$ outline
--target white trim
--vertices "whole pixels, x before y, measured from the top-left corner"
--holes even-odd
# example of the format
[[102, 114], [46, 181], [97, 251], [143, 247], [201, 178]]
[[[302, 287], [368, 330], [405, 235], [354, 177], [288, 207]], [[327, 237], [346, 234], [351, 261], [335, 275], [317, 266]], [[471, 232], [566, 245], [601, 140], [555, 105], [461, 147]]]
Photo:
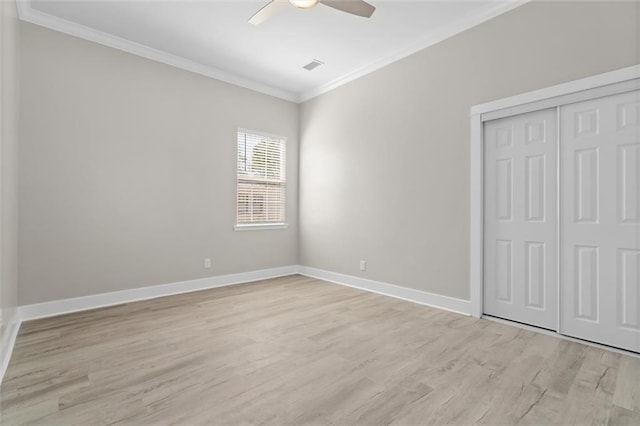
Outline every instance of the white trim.
[[633, 79], [597, 87], [591, 89], [579, 91], [540, 100], [481, 114], [481, 119], [483, 122], [541, 110], [555, 108], [579, 102], [592, 100], [598, 98], [627, 92], [640, 89], [640, 79], [637, 78]]
[[483, 294], [484, 258], [483, 254], [484, 246], [484, 180], [483, 127], [480, 114], [476, 114], [471, 117], [470, 158], [470, 245], [469, 251], [470, 255], [469, 266], [470, 270], [470, 314], [475, 317], [480, 318], [483, 312]]
[[21, 20], [53, 30], [61, 32], [119, 50], [205, 76], [251, 90], [293, 102], [299, 103], [299, 96], [295, 93], [264, 84], [254, 80], [243, 77], [175, 55], [98, 30], [45, 13], [32, 8], [30, 0], [17, 0], [18, 13]]
[[408, 47], [400, 50], [366, 65], [318, 87], [300, 93], [300, 102], [304, 102], [323, 94], [352, 81], [411, 55], [472, 28], [500, 15], [516, 8], [529, 2], [531, 0], [511, 0], [496, 2], [494, 7], [478, 15], [472, 15], [437, 30]]
[[640, 64], [558, 85], [478, 105], [471, 107], [470, 164], [470, 286], [471, 312], [473, 316], [480, 317], [483, 312], [482, 300], [483, 294], [483, 266], [484, 262], [483, 247], [483, 216], [484, 194], [483, 155], [483, 116], [501, 110], [512, 108], [512, 114], [519, 113], [518, 107], [545, 101], [553, 98], [568, 97], [558, 99], [557, 105], [570, 101], [572, 96], [581, 92], [590, 91], [585, 95], [597, 97], [620, 92], [620, 84], [633, 83], [623, 87], [635, 87], [633, 80], [640, 79]]
[[267, 230], [288, 229], [288, 223], [274, 223], [272, 224], [266, 223], [262, 224], [244, 224], [234, 225], [234, 231], [244, 231], [263, 230]]
[[21, 323], [17, 309], [11, 321], [7, 324], [5, 332], [0, 343], [0, 384], [1, 386], [5, 374], [14, 348]]
[[18, 308], [20, 320], [24, 321], [110, 306], [172, 295], [180, 294], [267, 279], [296, 274], [297, 266], [294, 265], [218, 276], [133, 289], [60, 300], [22, 306]]
[[556, 170], [556, 230], [556, 261], [557, 265], [555, 278], [556, 280], [556, 331], [561, 334], [563, 331], [561, 325], [561, 277], [561, 273], [563, 266], [561, 231], [562, 205], [562, 193], [561, 176], [562, 172], [561, 149], [561, 109], [559, 106], [556, 110], [556, 161], [557, 165]]
[[298, 274], [334, 283], [404, 300], [465, 315], [469, 315], [470, 309], [470, 302], [465, 300], [454, 298], [390, 284], [319, 269], [305, 266], [298, 266]]
[[496, 1], [494, 7], [479, 14], [473, 14], [437, 30], [410, 46], [368, 64], [318, 87], [300, 93], [296, 93], [280, 89], [209, 66], [110, 34], [42, 12], [31, 7], [31, 0], [17, 0], [18, 13], [21, 20], [91, 41], [149, 59], [272, 96], [297, 103], [302, 103], [422, 50], [465, 31], [491, 19], [529, 2], [531, 0], [518, 0]]
[[477, 105], [471, 108], [471, 115], [483, 114], [535, 102], [543, 101], [555, 97], [569, 95], [575, 93], [600, 87], [623, 82], [640, 78], [640, 65], [632, 66], [609, 72], [537, 90]]
[[470, 305], [469, 301], [431, 293], [367, 279], [299, 265], [281, 267], [205, 278], [106, 293], [20, 306], [16, 317], [21, 321], [26, 321], [76, 312], [168, 296], [228, 286], [273, 278], [298, 274], [368, 291], [453, 312], [469, 315]]

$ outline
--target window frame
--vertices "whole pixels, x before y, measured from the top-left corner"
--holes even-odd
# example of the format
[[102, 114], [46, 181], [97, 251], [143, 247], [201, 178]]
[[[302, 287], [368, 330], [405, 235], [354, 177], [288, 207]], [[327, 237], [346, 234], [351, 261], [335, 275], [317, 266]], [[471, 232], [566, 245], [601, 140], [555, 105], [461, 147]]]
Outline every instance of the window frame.
[[[288, 223], [286, 222], [287, 198], [286, 194], [287, 190], [287, 174], [286, 170], [287, 164], [287, 138], [283, 136], [239, 127], [236, 129], [235, 150], [236, 162], [235, 173], [236, 177], [235, 182], [235, 223], [233, 227], [235, 231], [267, 230], [284, 229], [288, 229]], [[238, 210], [239, 212], [239, 188], [240, 176], [238, 168], [239, 159], [238, 154], [238, 137], [240, 133], [272, 139], [279, 140], [283, 148], [282, 163], [284, 178], [282, 182], [282, 190], [284, 194], [284, 200], [282, 208], [282, 221], [274, 222], [239, 223]], [[244, 178], [245, 182], [252, 180]]]

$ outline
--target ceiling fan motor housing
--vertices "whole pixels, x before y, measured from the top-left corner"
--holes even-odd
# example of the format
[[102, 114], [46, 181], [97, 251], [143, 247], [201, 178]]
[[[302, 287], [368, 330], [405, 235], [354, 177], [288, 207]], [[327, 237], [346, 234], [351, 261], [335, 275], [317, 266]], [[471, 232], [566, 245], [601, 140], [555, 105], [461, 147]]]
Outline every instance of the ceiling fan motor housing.
[[298, 8], [307, 9], [305, 8], [310, 8], [314, 6], [318, 3], [319, 0], [289, 0], [289, 3]]

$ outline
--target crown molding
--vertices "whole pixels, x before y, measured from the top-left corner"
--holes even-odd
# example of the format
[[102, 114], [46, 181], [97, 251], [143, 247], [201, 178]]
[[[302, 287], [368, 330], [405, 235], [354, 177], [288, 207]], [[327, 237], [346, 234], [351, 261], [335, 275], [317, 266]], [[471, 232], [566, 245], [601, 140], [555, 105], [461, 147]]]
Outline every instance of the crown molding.
[[148, 59], [219, 80], [231, 84], [292, 102], [300, 103], [299, 96], [295, 93], [283, 90], [212, 67], [135, 42], [104, 32], [33, 9], [30, 0], [17, 0], [18, 13], [21, 20], [56, 31], [77, 37]]
[[494, 7], [481, 13], [467, 16], [450, 25], [435, 31], [410, 46], [368, 64], [329, 82], [307, 91], [297, 93], [283, 90], [209, 66], [138, 43], [73, 22], [33, 9], [30, 0], [17, 0], [18, 13], [21, 20], [53, 30], [91, 41], [106, 46], [192, 72], [278, 98], [297, 103], [305, 102], [426, 48], [458, 34], [531, 1], [527, 0], [496, 1]]
[[438, 43], [474, 27], [495, 17], [514, 9], [531, 1], [532, 0], [510, 0], [508, 1], [496, 1], [496, 5], [490, 9], [478, 14], [471, 15], [435, 31], [410, 46], [377, 60], [318, 87], [304, 92], [300, 94], [300, 103], [305, 102], [388, 65], [398, 61], [415, 53]]

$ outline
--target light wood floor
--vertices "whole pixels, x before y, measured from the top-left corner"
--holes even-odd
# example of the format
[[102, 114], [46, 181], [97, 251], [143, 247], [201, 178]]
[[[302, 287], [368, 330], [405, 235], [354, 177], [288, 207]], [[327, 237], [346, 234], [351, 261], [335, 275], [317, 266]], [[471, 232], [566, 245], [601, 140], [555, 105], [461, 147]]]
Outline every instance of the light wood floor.
[[2, 390], [2, 424], [91, 425], [116, 423], [137, 425], [256, 424], [289, 425], [316, 424], [410, 425], [435, 424], [640, 424], [640, 359], [485, 320], [480, 320], [299, 276], [271, 280], [135, 303], [23, 323]]

